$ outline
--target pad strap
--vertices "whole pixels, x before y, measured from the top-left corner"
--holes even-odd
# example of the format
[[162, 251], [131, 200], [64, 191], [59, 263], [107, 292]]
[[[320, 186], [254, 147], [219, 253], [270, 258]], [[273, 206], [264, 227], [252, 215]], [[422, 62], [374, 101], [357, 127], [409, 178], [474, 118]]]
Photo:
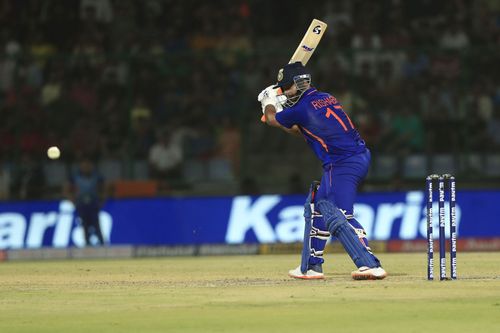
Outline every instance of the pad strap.
[[327, 240], [330, 238], [330, 234], [328, 231], [324, 231], [317, 228], [312, 225], [310, 235], [310, 237], [315, 238], [322, 240]]

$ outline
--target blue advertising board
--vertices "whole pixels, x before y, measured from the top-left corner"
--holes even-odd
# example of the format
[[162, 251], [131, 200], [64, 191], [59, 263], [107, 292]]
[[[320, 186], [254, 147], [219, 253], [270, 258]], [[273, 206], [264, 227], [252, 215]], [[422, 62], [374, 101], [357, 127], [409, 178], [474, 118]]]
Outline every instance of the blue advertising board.
[[[101, 212], [100, 216], [103, 233], [109, 244], [152, 245], [231, 244], [252, 243], [284, 243], [301, 241], [303, 234], [303, 208], [304, 196], [261, 195], [254, 196], [187, 198], [124, 199], [108, 201]], [[68, 201], [45, 201], [41, 202], [0, 202], [0, 249], [84, 246], [83, 232], [76, 217], [73, 204]], [[399, 239], [408, 240], [425, 238], [426, 227], [424, 191], [386, 193], [367, 193], [359, 195], [355, 207], [355, 216], [364, 226], [370, 239], [380, 240]], [[458, 191], [456, 197], [458, 202], [456, 211], [459, 237], [491, 237], [500, 236], [500, 191]]]

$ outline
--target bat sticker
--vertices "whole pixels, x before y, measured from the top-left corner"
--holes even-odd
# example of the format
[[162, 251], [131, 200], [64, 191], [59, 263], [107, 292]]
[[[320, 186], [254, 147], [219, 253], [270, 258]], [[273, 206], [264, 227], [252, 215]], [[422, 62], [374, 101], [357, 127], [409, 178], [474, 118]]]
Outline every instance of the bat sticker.
[[321, 32], [321, 27], [322, 26], [318, 25], [314, 27], [313, 30], [314, 33], [319, 35]]

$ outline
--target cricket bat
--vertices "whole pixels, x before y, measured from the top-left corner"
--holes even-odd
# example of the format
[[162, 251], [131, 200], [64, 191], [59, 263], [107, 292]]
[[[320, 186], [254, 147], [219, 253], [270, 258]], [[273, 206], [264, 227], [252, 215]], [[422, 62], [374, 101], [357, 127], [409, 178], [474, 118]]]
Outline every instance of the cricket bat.
[[[317, 19], [313, 19], [304, 36], [291, 58], [289, 63], [293, 63], [299, 61], [305, 66], [311, 57], [318, 45], [327, 27], [327, 24]], [[265, 122], [265, 117], [264, 114], [261, 118], [261, 122]]]
[[290, 63], [299, 61], [305, 66], [311, 57], [318, 45], [327, 27], [327, 24], [317, 19], [313, 19], [303, 38], [294, 53], [289, 62]]

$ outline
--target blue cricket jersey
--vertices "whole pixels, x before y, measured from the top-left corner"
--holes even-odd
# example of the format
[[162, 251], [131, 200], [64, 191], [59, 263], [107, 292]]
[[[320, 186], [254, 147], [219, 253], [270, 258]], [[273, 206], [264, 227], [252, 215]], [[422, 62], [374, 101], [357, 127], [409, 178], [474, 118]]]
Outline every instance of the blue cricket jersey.
[[71, 185], [72, 183], [76, 188], [76, 200], [78, 205], [82, 204], [84, 205], [98, 203], [100, 199], [100, 187], [103, 183], [103, 179], [100, 174], [94, 171], [89, 175], [84, 175], [78, 171], [70, 178]]
[[299, 101], [295, 105], [276, 114], [276, 120], [283, 126], [287, 128], [297, 125], [307, 142], [324, 166], [328, 164], [334, 164], [348, 157], [366, 152], [367, 149], [364, 142], [348, 116], [343, 110], [339, 101], [330, 94], [318, 91], [314, 88], [309, 88], [303, 95]]

